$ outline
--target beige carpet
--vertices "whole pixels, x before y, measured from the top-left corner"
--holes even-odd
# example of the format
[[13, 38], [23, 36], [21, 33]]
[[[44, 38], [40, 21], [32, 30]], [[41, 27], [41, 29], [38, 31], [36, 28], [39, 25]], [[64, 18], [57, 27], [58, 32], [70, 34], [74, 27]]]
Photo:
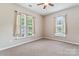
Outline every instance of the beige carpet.
[[51, 40], [44, 39], [40, 39], [40, 40], [29, 43], [21, 45], [17, 47], [12, 48], [2, 51], [0, 51], [0, 55], [5, 56], [63, 56], [61, 55], [65, 56], [69, 55], [67, 56], [72, 55], [79, 55], [79, 46], [78, 45], [74, 45], [62, 42]]

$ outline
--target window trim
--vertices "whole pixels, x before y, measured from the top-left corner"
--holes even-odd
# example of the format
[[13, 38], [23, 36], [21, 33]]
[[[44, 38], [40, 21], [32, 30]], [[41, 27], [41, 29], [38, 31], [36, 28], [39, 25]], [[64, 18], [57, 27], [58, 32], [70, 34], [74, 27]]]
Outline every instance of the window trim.
[[[31, 37], [35, 35], [35, 18], [33, 16], [29, 15], [28, 16], [31, 16], [33, 18], [32, 21], [33, 19], [32, 24], [33, 24], [32, 27], [33, 27], [32, 32], [33, 30], [32, 35], [28, 35], [25, 37]], [[27, 16], [25, 17], [27, 18]], [[27, 26], [27, 25], [26, 24], [26, 26]]]
[[[55, 17], [55, 36], [64, 37], [66, 37], [67, 31], [67, 18], [66, 20], [67, 16], [68, 15], [59, 15]], [[57, 25], [56, 22], [56, 17], [60, 17], [60, 16], [64, 17], [64, 24], [65, 30], [64, 28], [65, 32], [63, 33], [57, 33], [56, 30]], [[60, 26], [62, 26], [61, 24]], [[59, 25], [58, 24], [58, 26], [59, 26]]]
[[[15, 39], [21, 39], [34, 36], [35, 34], [35, 17], [31, 15], [29, 15], [25, 13], [19, 12], [15, 10], [14, 13], [15, 11], [14, 17], [15, 21], [14, 19], [13, 31], [13, 36], [17, 38]], [[24, 37], [20, 37], [16, 35], [16, 31], [17, 21], [17, 15], [21, 15], [22, 14], [26, 15], [26, 18], [28, 16], [32, 16], [33, 20], [33, 31], [32, 35], [28, 35], [28, 37], [26, 32], [26, 37], [22, 36]], [[26, 19], [27, 21], [27, 18]], [[26, 26], [27, 28], [27, 25]], [[21, 34], [20, 33], [20, 35], [21, 35]]]

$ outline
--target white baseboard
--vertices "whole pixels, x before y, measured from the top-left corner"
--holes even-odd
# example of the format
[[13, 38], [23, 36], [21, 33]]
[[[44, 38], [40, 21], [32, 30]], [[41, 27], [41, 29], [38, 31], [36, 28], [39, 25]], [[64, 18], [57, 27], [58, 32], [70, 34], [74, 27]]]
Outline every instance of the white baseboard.
[[78, 45], [79, 45], [79, 43], [75, 42], [65, 41], [67, 40], [63, 41], [65, 40], [58, 40], [54, 38], [47, 37], [43, 37], [47, 39], [54, 40], [67, 43]]
[[29, 41], [27, 42], [28, 41], [24, 42], [18, 43], [14, 45], [8, 46], [9, 47], [0, 48], [0, 51], [8, 49], [14, 47], [27, 43], [31, 43], [30, 42], [38, 40], [43, 38], [48, 39], [55, 40], [63, 42], [68, 43], [79, 45], [79, 43], [71, 42], [67, 41], [59, 40], [53, 38], [47, 37], [41, 37], [39, 38], [38, 38], [34, 40]]
[[43, 37], [41, 37], [36, 39], [26, 42], [28, 41], [24, 42], [21, 42], [14, 45], [8, 46], [9, 47], [0, 48], [0, 51], [8, 49], [14, 47], [27, 43], [38, 40], [42, 38]]

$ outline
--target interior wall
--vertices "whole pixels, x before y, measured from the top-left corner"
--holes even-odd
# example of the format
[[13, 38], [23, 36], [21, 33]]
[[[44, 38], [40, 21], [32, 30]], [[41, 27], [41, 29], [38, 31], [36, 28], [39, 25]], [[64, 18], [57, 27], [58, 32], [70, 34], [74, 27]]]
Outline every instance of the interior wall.
[[[27, 9], [21, 7], [15, 4], [10, 4], [6, 3], [2, 4], [4, 3], [0, 4], [0, 50], [10, 47], [15, 46], [21, 44], [25, 42], [25, 43], [28, 42], [29, 42], [40, 39], [40, 37], [41, 39], [43, 35], [41, 34], [43, 33], [42, 30], [42, 16], [38, 14], [32, 12]], [[13, 37], [13, 33], [14, 19], [14, 15], [15, 17], [14, 12], [15, 10], [25, 13], [30, 14], [28, 15], [33, 15], [35, 18], [35, 35], [31, 37], [28, 37], [24, 39], [21, 39], [15, 40], [15, 37]]]
[[[49, 38], [50, 39], [62, 41], [76, 44], [79, 44], [79, 6], [76, 6], [76, 7], [64, 10], [57, 12], [56, 13], [45, 16], [45, 20], [44, 18], [45, 24], [44, 22], [45, 26], [44, 31], [45, 31], [44, 36], [45, 38]], [[53, 18], [60, 15], [67, 15], [66, 18], [67, 28], [67, 32], [66, 37], [56, 37], [55, 34], [55, 18]]]
[[[79, 37], [78, 34], [79, 36], [79, 25], [78, 27], [79, 23], [79, 8], [78, 6], [73, 8], [61, 11], [50, 15], [44, 16], [42, 16], [38, 14], [34, 13], [31, 11], [29, 11], [29, 10], [15, 4], [10, 4], [6, 3], [8, 4], [0, 4], [0, 50], [6, 49], [6, 48], [15, 46], [20, 45], [20, 44], [29, 42], [40, 39], [41, 38], [47, 38], [51, 39], [56, 40], [67, 42], [73, 43], [75, 44], [79, 44], [79, 39], [78, 41]], [[25, 13], [30, 14], [28, 15], [33, 15], [35, 18], [35, 35], [31, 37], [28, 37], [24, 39], [21, 39], [15, 40], [15, 37], [13, 37], [13, 33], [14, 19], [14, 12], [15, 10]], [[67, 23], [67, 32], [66, 37], [57, 37], [53, 34], [55, 34], [55, 21], [54, 17], [59, 15], [67, 15], [66, 21]]]

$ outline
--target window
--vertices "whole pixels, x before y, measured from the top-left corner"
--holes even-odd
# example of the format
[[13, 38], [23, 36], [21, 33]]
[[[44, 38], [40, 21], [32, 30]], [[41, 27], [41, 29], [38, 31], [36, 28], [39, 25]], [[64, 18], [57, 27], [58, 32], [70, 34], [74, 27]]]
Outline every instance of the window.
[[18, 12], [16, 12], [16, 18], [15, 22], [14, 26], [15, 24], [14, 29], [14, 34], [15, 36], [20, 38], [24, 38], [28, 36], [32, 36], [34, 33], [34, 21], [32, 20], [34, 20], [32, 16], [29, 16], [25, 14]]
[[56, 19], [56, 33], [55, 34], [56, 36], [60, 36], [65, 37], [66, 30], [65, 27], [65, 16], [57, 16]]
[[26, 16], [25, 14], [21, 14], [20, 17], [20, 33], [21, 37], [26, 37], [26, 19], [27, 21]]
[[27, 24], [26, 22], [27, 26], [27, 36], [32, 36], [34, 33], [34, 20], [32, 16], [27, 16], [27, 22], [26, 20]]

